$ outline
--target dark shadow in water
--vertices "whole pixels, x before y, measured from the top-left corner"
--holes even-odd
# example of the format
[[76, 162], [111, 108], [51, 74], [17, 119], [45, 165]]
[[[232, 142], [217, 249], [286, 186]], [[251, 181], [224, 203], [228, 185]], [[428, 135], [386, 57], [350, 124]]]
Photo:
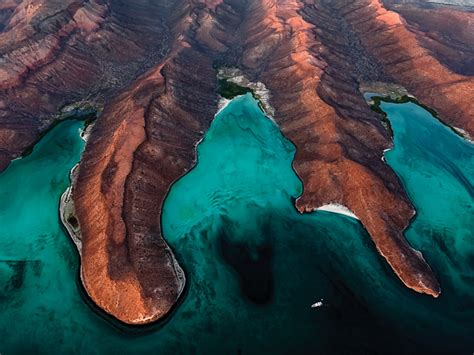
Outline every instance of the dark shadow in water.
[[12, 269], [13, 273], [12, 277], [10, 279], [7, 283], [5, 287], [5, 291], [9, 291], [16, 290], [21, 288], [23, 284], [25, 275], [26, 267], [27, 266], [25, 261], [6, 261], [6, 264]]
[[226, 221], [221, 229], [217, 238], [219, 250], [224, 261], [230, 265], [235, 270], [239, 277], [241, 289], [244, 295], [252, 302], [258, 304], [265, 304], [269, 303], [273, 300], [274, 288], [274, 282], [272, 270], [273, 260], [273, 246], [269, 236], [267, 228], [263, 227], [260, 232], [264, 236], [264, 240], [256, 245], [252, 242], [259, 239], [258, 236], [247, 235], [244, 241], [236, 241], [231, 231], [233, 228], [227, 228], [224, 226], [230, 222]]

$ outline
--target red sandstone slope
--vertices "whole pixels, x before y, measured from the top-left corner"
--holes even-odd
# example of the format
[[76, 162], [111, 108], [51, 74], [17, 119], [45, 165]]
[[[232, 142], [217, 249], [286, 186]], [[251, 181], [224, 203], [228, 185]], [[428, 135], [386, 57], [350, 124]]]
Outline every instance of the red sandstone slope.
[[410, 31], [414, 32], [419, 43], [446, 66], [456, 73], [466, 75], [474, 75], [474, 8], [469, 11], [464, 10], [454, 7], [437, 6], [423, 7], [423, 3], [417, 4], [394, 0], [384, 0], [383, 3], [387, 5], [389, 9], [399, 13], [406, 22]]
[[[354, 63], [344, 53], [345, 45], [344, 38], [323, 34], [330, 33], [331, 24], [336, 28], [342, 25], [333, 18], [334, 10], [318, 4], [306, 9], [305, 17], [300, 16], [304, 4], [293, 2], [280, 2], [264, 1], [252, 12], [261, 15], [254, 22], [265, 26], [265, 19], [273, 19], [271, 27], [275, 30], [268, 34], [269, 39], [279, 37], [278, 43], [266, 53], [268, 63], [259, 75], [271, 90], [276, 119], [284, 134], [294, 142], [297, 148], [294, 166], [304, 185], [304, 194], [295, 202], [300, 212], [309, 212], [323, 205], [336, 202], [347, 206], [358, 216], [374, 241], [377, 248], [405, 284], [412, 289], [437, 296], [439, 292], [439, 286], [428, 265], [405, 241], [402, 234], [414, 212], [395, 175], [380, 159], [384, 150], [390, 146], [388, 137], [375, 114], [370, 111], [358, 91], [357, 82], [353, 76]], [[258, 65], [250, 49], [244, 55], [244, 62], [250, 69]], [[249, 30], [263, 32], [251, 22]], [[322, 29], [320, 23], [327, 27]]]
[[[165, 316], [176, 302], [184, 286], [183, 274], [161, 236], [160, 211], [170, 185], [192, 167], [195, 161], [195, 147], [207, 129], [217, 108], [216, 75], [210, 55], [216, 55], [225, 47], [223, 43], [229, 37], [216, 25], [220, 22], [231, 23], [237, 20], [233, 9], [229, 6], [213, 4], [222, 12], [211, 16], [207, 9], [191, 11], [185, 6], [176, 23], [172, 23], [172, 35], [176, 39], [169, 55], [161, 64], [138, 79], [131, 88], [106, 108], [97, 123], [84, 154], [74, 194], [76, 213], [81, 226], [82, 242], [82, 279], [87, 292], [99, 306], [122, 321], [131, 324], [147, 323]], [[189, 44], [195, 41], [203, 48], [197, 51]]]
[[[447, 68], [419, 43], [416, 35], [407, 28], [404, 21], [397, 13], [386, 10], [379, 0], [364, 0], [357, 4], [347, 5], [345, 17], [357, 32], [362, 43], [369, 53], [379, 59], [386, 73], [392, 77], [394, 81], [404, 86], [424, 104], [435, 109], [444, 121], [454, 126], [465, 129], [472, 137], [474, 133], [474, 106], [471, 101], [474, 96], [474, 78], [457, 74]], [[468, 33], [474, 29], [474, 24], [464, 30]], [[369, 17], [370, 21], [363, 21]]]
[[[261, 81], [269, 88], [277, 122], [285, 135], [295, 143], [297, 150], [294, 166], [304, 185], [304, 193], [295, 204], [302, 213], [326, 204], [338, 201], [354, 211], [368, 231], [378, 250], [405, 284], [416, 291], [438, 296], [440, 288], [429, 266], [417, 252], [410, 248], [402, 234], [415, 212], [394, 173], [381, 159], [384, 150], [391, 146], [390, 136], [380, 122], [381, 117], [369, 109], [358, 88], [363, 84], [376, 81], [402, 84], [423, 103], [437, 109], [442, 120], [473, 134], [472, 79], [463, 68], [465, 61], [471, 60], [469, 29], [441, 26], [436, 12], [419, 8], [426, 16], [411, 15], [407, 22], [395, 12], [386, 10], [379, 0], [247, 0], [193, 0], [149, 2], [145, 0], [131, 2], [97, 0], [93, 1], [17, 0], [0, 4], [0, 22], [6, 24], [0, 34], [0, 52], [6, 59], [0, 65], [0, 169], [32, 142], [52, 122], [51, 118], [62, 105], [98, 96], [98, 101], [107, 103], [92, 133], [83, 156], [73, 194], [77, 217], [82, 232], [81, 277], [88, 294], [104, 310], [124, 322], [132, 324], [148, 323], [164, 316], [176, 302], [183, 287], [182, 273], [161, 235], [160, 216], [162, 203], [171, 184], [192, 167], [195, 161], [195, 146], [208, 128], [217, 108], [216, 66], [239, 66], [250, 79]], [[446, 59], [455, 52], [464, 54], [453, 67], [445, 63]], [[455, 47], [445, 39], [458, 34], [464, 44]], [[452, 18], [462, 21], [472, 15], [459, 11]], [[403, 15], [406, 7], [395, 7]]]
[[164, 7], [150, 4], [144, 0], [135, 1], [125, 7], [119, 2], [110, 3], [102, 0], [26, 0], [1, 2], [0, 7], [0, 54], [1, 58], [0, 67], [0, 171], [4, 169], [10, 160], [16, 157], [35, 141], [42, 132], [47, 129], [62, 106], [82, 100], [86, 100], [100, 104], [148, 67], [167, 51], [167, 30], [159, 16]]

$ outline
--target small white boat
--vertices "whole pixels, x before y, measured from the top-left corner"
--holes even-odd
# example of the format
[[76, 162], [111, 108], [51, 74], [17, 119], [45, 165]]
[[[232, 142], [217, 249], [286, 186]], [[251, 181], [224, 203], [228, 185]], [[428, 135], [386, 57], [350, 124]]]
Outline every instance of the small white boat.
[[323, 299], [321, 299], [321, 300], [311, 305], [311, 308], [317, 308], [323, 306]]

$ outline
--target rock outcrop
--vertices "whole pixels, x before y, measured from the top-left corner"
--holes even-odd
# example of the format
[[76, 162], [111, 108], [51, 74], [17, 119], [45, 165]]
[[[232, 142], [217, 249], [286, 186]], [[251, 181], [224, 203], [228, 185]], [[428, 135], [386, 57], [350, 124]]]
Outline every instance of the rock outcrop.
[[81, 277], [87, 292], [100, 307], [124, 322], [134, 324], [148, 323], [167, 314], [176, 302], [184, 286], [184, 275], [161, 234], [160, 215], [162, 205], [171, 184], [193, 167], [196, 159], [195, 147], [209, 126], [217, 109], [216, 72], [213, 61], [225, 47], [224, 43], [230, 36], [220, 28], [239, 22], [232, 6], [212, 4], [217, 7], [212, 19], [208, 8], [196, 9], [185, 6], [176, 6], [184, 12], [171, 17], [177, 21], [169, 23], [173, 44], [170, 52], [164, 61], [138, 79], [129, 89], [106, 107], [89, 139], [89, 147], [84, 154], [73, 196], [82, 236]]
[[[184, 288], [184, 275], [161, 233], [160, 216], [163, 203], [171, 184], [193, 167], [196, 157], [195, 147], [209, 127], [218, 106], [217, 83], [218, 68], [235, 65], [251, 82], [262, 82], [271, 94], [269, 101], [281, 130], [298, 148], [293, 166], [304, 184], [304, 193], [295, 201], [299, 212], [310, 212], [327, 203], [341, 203], [355, 213], [369, 233], [377, 249], [405, 285], [418, 292], [439, 296], [440, 288], [432, 270], [420, 254], [409, 246], [402, 234], [415, 212], [394, 172], [381, 159], [384, 150], [391, 147], [391, 138], [381, 121], [382, 117], [369, 109], [360, 90], [373, 82], [392, 83], [404, 88], [421, 102], [437, 111], [441, 120], [474, 135], [472, 100], [474, 88], [471, 65], [473, 61], [472, 14], [461, 9], [436, 6], [429, 9], [418, 4], [376, 0], [191, 0], [169, 1], [67, 0], [7, 0], [0, 5], [0, 170], [29, 146], [51, 125], [56, 114], [64, 105], [84, 100], [106, 105], [90, 136], [80, 165], [72, 195], [81, 237], [81, 278], [87, 292], [97, 305], [118, 319], [129, 324], [144, 324], [160, 319], [170, 311]], [[462, 25], [448, 26], [446, 21]]]
[[454, 72], [463, 75], [474, 75], [474, 50], [473, 46], [474, 40], [474, 34], [472, 30], [474, 19], [474, 5], [470, 11], [463, 11], [455, 7], [424, 7], [420, 4], [410, 4], [398, 3], [398, 1], [384, 1], [392, 11], [398, 12], [406, 22], [409, 28], [416, 36], [418, 42], [440, 61], [445, 66]]
[[28, 147], [32, 145], [57, 117], [58, 110], [65, 105], [85, 100], [99, 104], [107, 101], [153, 64], [168, 51], [167, 30], [160, 16], [166, 6], [143, 0], [133, 1], [126, 5], [118, 1], [111, 2], [100, 0], [8, 0], [0, 4], [0, 114], [0, 171], [4, 169], [10, 160], [19, 156]]

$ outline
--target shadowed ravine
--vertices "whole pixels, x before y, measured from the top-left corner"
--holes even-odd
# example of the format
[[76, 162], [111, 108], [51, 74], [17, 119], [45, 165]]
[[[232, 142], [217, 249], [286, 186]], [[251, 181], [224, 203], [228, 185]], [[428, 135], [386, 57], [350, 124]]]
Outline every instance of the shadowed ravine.
[[[68, 184], [68, 172], [78, 159], [83, 144], [78, 135], [79, 122], [67, 121], [57, 126], [38, 143], [30, 156], [14, 162], [0, 177], [0, 277], [0, 324], [1, 352], [7, 354], [25, 351], [87, 353], [159, 352], [163, 354], [190, 353], [220, 354], [227, 353], [257, 354], [310, 353], [467, 353], [472, 349], [474, 282], [471, 276], [473, 271], [472, 199], [465, 186], [452, 172], [459, 170], [471, 184], [474, 168], [473, 147], [416, 105], [382, 103], [381, 108], [388, 113], [394, 133], [394, 149], [386, 153], [386, 160], [399, 176], [417, 211], [417, 216], [405, 234], [412, 246], [421, 251], [435, 271], [444, 291], [437, 300], [405, 288], [376, 250], [369, 236], [357, 220], [327, 212], [300, 215], [294, 208], [294, 199], [302, 192], [300, 181], [291, 166], [296, 149], [263, 114], [250, 94], [237, 98], [218, 114], [197, 150], [198, 160], [195, 167], [173, 184], [165, 202], [162, 218], [163, 234], [186, 273], [188, 287], [181, 303], [161, 327], [138, 330], [123, 327], [118, 331], [85, 304], [78, 291], [77, 274], [79, 261], [72, 244], [61, 229], [57, 211], [59, 196]], [[446, 169], [445, 160], [450, 160], [456, 169]], [[321, 298], [324, 306], [311, 308]]]

